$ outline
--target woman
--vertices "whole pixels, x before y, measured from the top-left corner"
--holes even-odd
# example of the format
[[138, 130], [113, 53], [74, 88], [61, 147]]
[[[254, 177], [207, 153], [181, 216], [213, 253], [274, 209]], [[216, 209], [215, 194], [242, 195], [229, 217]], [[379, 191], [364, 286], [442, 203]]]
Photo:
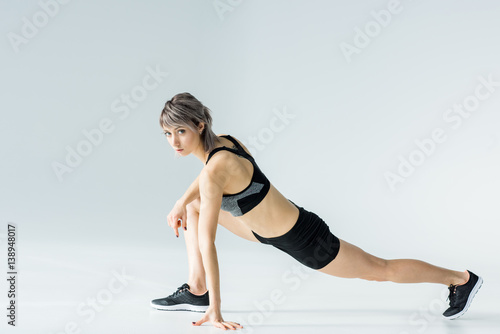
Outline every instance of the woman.
[[169, 142], [179, 156], [194, 155], [204, 163], [201, 173], [185, 193], [177, 202], [168, 216], [169, 225], [173, 228], [177, 237], [179, 226], [184, 229], [189, 265], [189, 280], [168, 297], [153, 300], [151, 304], [154, 308], [165, 310], [176, 310], [205, 311], [204, 317], [192, 324], [197, 326], [209, 321], [215, 326], [224, 329], [243, 328], [240, 324], [222, 319], [221, 308], [218, 262], [214, 243], [218, 223], [242, 238], [271, 245], [287, 253], [305, 265], [323, 273], [339, 277], [402, 283], [417, 283], [424, 282], [446, 284], [449, 288], [450, 307], [442, 315], [453, 320], [466, 312], [475, 294], [482, 284], [482, 278], [467, 270], [463, 272], [446, 269], [417, 260], [407, 259], [387, 260], [370, 255], [359, 248], [333, 235], [324, 221], [314, 213], [306, 210], [285, 197], [273, 186], [259, 168], [247, 149], [241, 142], [229, 135], [215, 135], [212, 130], [212, 120], [209, 109], [189, 93], [180, 93], [167, 102], [160, 116], [160, 123]]

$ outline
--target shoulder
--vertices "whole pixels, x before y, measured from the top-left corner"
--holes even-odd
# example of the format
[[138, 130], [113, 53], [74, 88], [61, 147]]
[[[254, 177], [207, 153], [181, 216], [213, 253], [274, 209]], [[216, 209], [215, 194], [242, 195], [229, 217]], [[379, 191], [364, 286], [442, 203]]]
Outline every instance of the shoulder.
[[[251, 156], [252, 156], [250, 152], [244, 144], [239, 140], [233, 136], [230, 136], [235, 140], [236, 140], [239, 144], [246, 152], [248, 154]], [[218, 134], [217, 136], [221, 137], [222, 136], [229, 136], [226, 134]], [[230, 144], [233, 145], [235, 144]]]
[[221, 150], [213, 154], [209, 162], [203, 168], [200, 174], [200, 182], [211, 183], [219, 183], [223, 182], [225, 186], [225, 180], [229, 177], [229, 173], [230, 167], [233, 162], [234, 158], [234, 154], [225, 150]]
[[200, 174], [200, 178], [199, 183], [200, 193], [210, 197], [215, 195], [216, 196], [222, 195], [224, 187], [226, 186], [230, 178], [230, 176], [227, 170], [227, 164], [222, 160], [224, 159], [213, 159], [210, 161], [214, 160], [212, 164], [205, 166], [202, 170]]

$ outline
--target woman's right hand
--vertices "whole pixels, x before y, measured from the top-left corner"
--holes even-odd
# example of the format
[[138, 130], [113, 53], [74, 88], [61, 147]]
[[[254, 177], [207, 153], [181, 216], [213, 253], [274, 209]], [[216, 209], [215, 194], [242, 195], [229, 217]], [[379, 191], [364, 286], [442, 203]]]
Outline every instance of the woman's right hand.
[[178, 228], [181, 227], [185, 229], [183, 230], [187, 230], [187, 216], [186, 205], [179, 201], [177, 201], [173, 208], [168, 215], [167, 218], [169, 226], [173, 228], [177, 237], [179, 237], [179, 235]]

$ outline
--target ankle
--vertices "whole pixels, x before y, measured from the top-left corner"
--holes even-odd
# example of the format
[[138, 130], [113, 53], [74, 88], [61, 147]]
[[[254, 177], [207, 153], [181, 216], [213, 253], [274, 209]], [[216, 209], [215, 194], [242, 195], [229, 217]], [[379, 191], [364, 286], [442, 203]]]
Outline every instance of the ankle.
[[207, 290], [206, 285], [199, 283], [192, 283], [188, 282], [189, 288], [190, 286], [189, 290], [192, 294], [197, 295], [203, 295]]
[[470, 273], [466, 270], [464, 273], [465, 275], [465, 279], [462, 284], [462, 285], [467, 283], [469, 281], [470, 277]]
[[204, 295], [207, 291], [207, 289], [205, 288], [199, 288], [195, 289], [191, 288], [189, 290], [193, 295], [197, 295], [199, 296]]
[[470, 279], [470, 275], [468, 271], [467, 270], [463, 272], [462, 272], [453, 279], [451, 283], [452, 285], [456, 285], [458, 286], [466, 284], [469, 280]]

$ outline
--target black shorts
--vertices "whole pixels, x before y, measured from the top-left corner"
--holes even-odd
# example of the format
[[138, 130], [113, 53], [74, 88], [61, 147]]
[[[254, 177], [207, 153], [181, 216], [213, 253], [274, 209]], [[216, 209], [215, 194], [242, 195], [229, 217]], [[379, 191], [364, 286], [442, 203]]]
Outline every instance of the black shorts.
[[312, 212], [308, 211], [289, 200], [292, 203], [299, 209], [299, 216], [294, 226], [285, 234], [277, 237], [265, 238], [260, 236], [252, 231], [256, 238], [262, 243], [271, 245], [279, 249], [288, 254], [303, 264], [313, 269], [320, 269], [327, 265], [337, 256], [340, 245], [339, 239], [331, 233], [328, 226], [319, 216]]

